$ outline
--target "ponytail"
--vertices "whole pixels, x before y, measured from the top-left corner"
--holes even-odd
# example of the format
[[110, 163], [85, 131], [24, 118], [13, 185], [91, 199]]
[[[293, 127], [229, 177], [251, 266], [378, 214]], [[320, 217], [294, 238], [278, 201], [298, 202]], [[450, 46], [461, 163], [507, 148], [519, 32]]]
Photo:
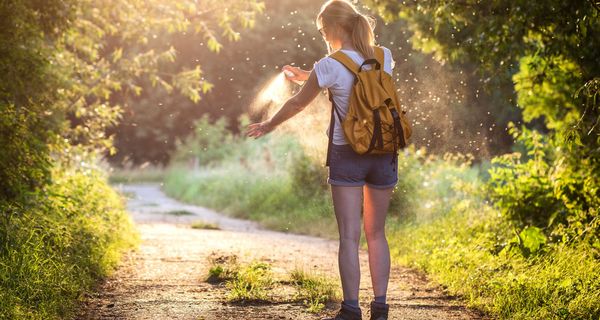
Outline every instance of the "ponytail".
[[[339, 25], [349, 35], [353, 45], [362, 55], [366, 60], [374, 57], [374, 35], [373, 31], [375, 24], [375, 19], [369, 16], [364, 15], [358, 12], [353, 4], [346, 0], [328, 0], [322, 7], [317, 17], [317, 22], [325, 26]], [[330, 52], [331, 54], [331, 48], [328, 48]]]
[[374, 51], [373, 47], [374, 43], [374, 34], [367, 16], [358, 13], [356, 14], [355, 23], [352, 32], [351, 36], [352, 42], [354, 46], [362, 55], [365, 59], [369, 59], [374, 57]]

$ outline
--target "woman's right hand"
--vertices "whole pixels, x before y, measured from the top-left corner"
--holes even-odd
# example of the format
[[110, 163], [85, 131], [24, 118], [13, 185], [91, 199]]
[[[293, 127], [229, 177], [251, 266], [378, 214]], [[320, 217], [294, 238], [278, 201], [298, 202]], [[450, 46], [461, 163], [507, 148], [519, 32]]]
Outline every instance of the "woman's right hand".
[[274, 126], [272, 125], [270, 120], [268, 120], [258, 123], [254, 123], [247, 126], [246, 136], [251, 137], [258, 138], [265, 135], [270, 132], [274, 129]]
[[309, 78], [310, 71], [306, 71], [299, 68], [288, 65], [286, 65], [282, 67], [282, 71], [287, 71], [293, 73], [293, 76], [287, 76], [286, 74], [286, 79], [287, 79], [291, 81], [297, 80], [295, 81], [305, 81]]

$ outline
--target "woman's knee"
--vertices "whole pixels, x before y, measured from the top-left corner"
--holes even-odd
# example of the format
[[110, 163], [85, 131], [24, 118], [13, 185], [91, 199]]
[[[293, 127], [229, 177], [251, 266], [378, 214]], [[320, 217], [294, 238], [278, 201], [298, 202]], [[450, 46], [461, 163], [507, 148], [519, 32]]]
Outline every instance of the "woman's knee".
[[360, 233], [358, 236], [354, 235], [348, 235], [340, 236], [340, 237], [339, 241], [341, 245], [351, 245], [358, 246], [360, 241]]
[[366, 228], [365, 231], [365, 236], [368, 242], [373, 241], [386, 240], [385, 232], [385, 228]]

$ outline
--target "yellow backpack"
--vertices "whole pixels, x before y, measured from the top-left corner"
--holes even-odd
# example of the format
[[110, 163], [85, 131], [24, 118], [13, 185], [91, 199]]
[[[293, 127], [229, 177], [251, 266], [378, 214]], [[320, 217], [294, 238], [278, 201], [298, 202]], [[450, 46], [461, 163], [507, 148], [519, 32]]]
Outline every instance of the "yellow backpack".
[[[338, 116], [346, 139], [356, 153], [361, 154], [377, 154], [394, 153], [396, 158], [399, 149], [405, 148], [412, 133], [411, 125], [406, 118], [405, 111], [401, 110], [396, 92], [396, 88], [392, 76], [383, 70], [384, 60], [384, 53], [382, 47], [374, 46], [375, 59], [366, 59], [360, 67], [349, 57], [340, 50], [335, 52], [329, 56], [338, 61], [354, 74], [355, 80], [351, 93], [347, 113], [343, 120], [329, 90], [329, 98], [332, 103], [332, 110], [328, 144], [332, 144], [334, 120], [334, 112]], [[364, 65], [372, 65], [370, 70], [363, 70]], [[329, 166], [329, 150], [327, 162]]]

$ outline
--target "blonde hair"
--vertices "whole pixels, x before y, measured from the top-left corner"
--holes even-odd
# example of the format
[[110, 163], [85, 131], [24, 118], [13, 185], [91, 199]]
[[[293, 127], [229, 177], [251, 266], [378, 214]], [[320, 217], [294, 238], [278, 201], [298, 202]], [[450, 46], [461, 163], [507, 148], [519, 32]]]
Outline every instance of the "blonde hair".
[[[362, 55], [365, 59], [374, 58], [374, 48], [375, 42], [373, 30], [375, 26], [375, 19], [369, 16], [361, 14], [352, 3], [345, 0], [329, 0], [322, 6], [317, 18], [317, 24], [330, 28], [337, 25], [351, 36], [352, 44]], [[331, 48], [328, 46], [329, 53], [331, 53]]]

